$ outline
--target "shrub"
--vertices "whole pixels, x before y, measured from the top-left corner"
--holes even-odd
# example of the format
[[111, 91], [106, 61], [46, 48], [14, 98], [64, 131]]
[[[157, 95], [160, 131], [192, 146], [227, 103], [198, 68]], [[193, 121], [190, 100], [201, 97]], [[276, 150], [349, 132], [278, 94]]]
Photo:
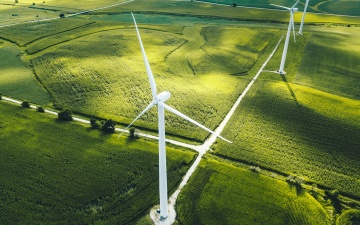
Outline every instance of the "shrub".
[[260, 173], [261, 171], [260, 167], [256, 166], [252, 166], [251, 165], [250, 170], [254, 172]]
[[92, 129], [100, 129], [100, 123], [97, 121], [95, 120], [97, 119], [91, 118], [90, 120], [90, 124]]
[[61, 18], [65, 18], [65, 16], [62, 12], [59, 16]]
[[44, 108], [42, 106], [38, 106], [37, 109], [38, 112], [43, 112], [41, 113], [45, 112]]
[[21, 104], [22, 107], [25, 108], [30, 108], [30, 103], [27, 101], [23, 101]]
[[238, 4], [234, 3], [230, 6], [235, 7], [237, 7], [237, 5]]
[[138, 136], [139, 130], [134, 127], [130, 127], [132, 128], [129, 128], [129, 137], [132, 138], [139, 138], [139, 134]]
[[116, 122], [110, 119], [106, 121], [102, 124], [101, 130], [106, 133], [113, 133], [115, 132], [115, 128]]
[[60, 120], [67, 121], [71, 121], [73, 120], [72, 115], [72, 113], [70, 109], [65, 109], [61, 111], [58, 114], [58, 119]]
[[0, 100], [2, 100], [2, 93], [0, 93]]

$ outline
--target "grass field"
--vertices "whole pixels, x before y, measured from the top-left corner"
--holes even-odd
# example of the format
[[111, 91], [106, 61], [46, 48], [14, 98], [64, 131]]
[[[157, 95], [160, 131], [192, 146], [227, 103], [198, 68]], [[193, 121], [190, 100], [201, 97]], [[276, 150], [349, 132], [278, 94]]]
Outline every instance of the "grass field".
[[12, 96], [19, 99], [31, 100], [32, 102], [44, 105], [50, 104], [52, 100], [51, 98], [44, 88], [39, 83], [35, 78], [33, 72], [22, 62], [21, 57], [22, 52], [18, 50], [15, 46], [4, 43], [0, 44], [0, 71], [1, 69], [0, 78], [0, 93], [7, 95]]
[[[132, 141], [124, 137], [118, 139], [114, 136], [102, 134], [98, 131], [72, 123], [59, 122], [55, 119], [32, 110], [23, 108], [0, 101], [0, 138], [1, 142], [0, 151], [0, 167], [2, 172], [0, 179], [0, 224], [127, 224], [145, 213], [158, 201], [158, 164], [157, 143], [142, 140]], [[183, 150], [167, 147], [167, 153], [169, 190], [173, 191], [176, 185], [184, 174], [195, 154]]]
[[280, 81], [258, 81], [237, 110], [235, 115], [230, 121], [223, 135], [234, 141], [232, 145], [219, 142], [214, 153], [235, 159], [240, 159], [250, 163], [286, 173], [300, 176], [311, 182], [315, 182], [330, 188], [336, 188], [345, 193], [359, 197], [360, 189], [360, 173], [358, 163], [360, 159], [358, 138], [360, 134], [360, 127], [359, 112], [360, 104], [358, 100], [353, 100], [326, 93], [302, 86]]
[[335, 94], [355, 99], [360, 99], [360, 86], [359, 88], [360, 78], [359, 74], [360, 68], [360, 39], [360, 28], [339, 28], [333, 29], [319, 29], [313, 32], [308, 38], [304, 52], [304, 55], [294, 82], [299, 84], [304, 85]]
[[[62, 21], [57, 21], [45, 23], [42, 32], [28, 24], [23, 27], [30, 27], [29, 32], [19, 40], [16, 34], [23, 28], [4, 29], [0, 34], [8, 39], [18, 43], [26, 49], [29, 54], [35, 53], [26, 57], [31, 61], [35, 71], [41, 80], [50, 92], [59, 107], [69, 107], [76, 111], [105, 118], [112, 118], [123, 123], [129, 123], [143, 108], [150, 100], [149, 89], [147, 79], [134, 29], [127, 24], [121, 26], [103, 22], [84, 22], [76, 20], [68, 30], [64, 30]], [[174, 97], [168, 102], [181, 111], [209, 127], [215, 128], [248, 82], [248, 72], [263, 54], [269, 44], [273, 45], [278, 40], [278, 29], [272, 28], [241, 28], [237, 26], [210, 25], [178, 26], [140, 25], [143, 41], [160, 90], [169, 90]], [[203, 140], [208, 134], [181, 120], [176, 117], [169, 116], [167, 132], [178, 135], [192, 137], [198, 140]], [[136, 125], [156, 129], [155, 112], [149, 112]], [[45, 37], [41, 32], [47, 33]]]
[[296, 189], [285, 182], [270, 178], [254, 172], [210, 159], [201, 162], [199, 167], [179, 197], [177, 207], [179, 224], [274, 224], [331, 224], [326, 212], [318, 202], [311, 196], [307, 193], [297, 193]]

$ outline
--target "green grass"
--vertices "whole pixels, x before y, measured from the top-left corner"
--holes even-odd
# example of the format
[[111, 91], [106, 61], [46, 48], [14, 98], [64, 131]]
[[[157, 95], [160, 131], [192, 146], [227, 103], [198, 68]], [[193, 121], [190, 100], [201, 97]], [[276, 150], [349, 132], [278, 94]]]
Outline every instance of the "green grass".
[[[105, 135], [96, 130], [68, 122], [58, 122], [55, 118], [39, 113], [34, 110], [26, 109], [0, 101], [0, 138], [1, 142], [0, 151], [0, 165], [2, 173], [0, 179], [0, 224], [127, 224], [145, 214], [158, 200], [158, 164], [157, 143], [141, 140], [132, 141], [124, 137], [119, 139], [114, 135]], [[173, 191], [188, 167], [195, 154], [179, 149], [167, 147], [169, 191]]]
[[352, 209], [353, 210], [348, 210], [341, 214], [337, 220], [336, 224], [339, 225], [356, 225], [360, 223], [360, 210], [356, 210]]
[[360, 62], [360, 30], [357, 28], [339, 28], [333, 29], [320, 29], [310, 35], [306, 44], [302, 61], [301, 61], [298, 72], [295, 79], [296, 83], [304, 85], [328, 92], [355, 99], [360, 99], [360, 89], [359, 85], [360, 79], [359, 73], [360, 69], [359, 60]]
[[[249, 80], [247, 76], [242, 77], [237, 75], [245, 75], [259, 59], [269, 43], [277, 42], [277, 29], [228, 27], [211, 25], [183, 26], [172, 27], [153, 25], [140, 26], [140, 30], [147, 54], [155, 76], [159, 91], [169, 90], [173, 96], [168, 103], [189, 116], [211, 128], [215, 128], [225, 115], [231, 105], [242, 91]], [[37, 74], [54, 97], [57, 104], [62, 107], [69, 107], [76, 111], [105, 118], [113, 118], [122, 123], [129, 123], [150, 101], [150, 91], [138, 43], [133, 28], [120, 29], [95, 33], [61, 44], [54, 46], [50, 49], [40, 50], [31, 61]], [[174, 134], [202, 140], [209, 134], [174, 116], [167, 114], [168, 127], [167, 132]], [[155, 111], [150, 111], [139, 120], [137, 126], [156, 129], [157, 125]], [[215, 37], [214, 32], [221, 34]], [[231, 38], [234, 34], [238, 38]], [[63, 33], [61, 35], [71, 35]]]
[[340, 0], [336, 1], [322, 1], [323, 4], [319, 5], [320, 6], [316, 8], [321, 11], [326, 12], [344, 15], [360, 16], [360, 9], [359, 2], [355, 0]]
[[326, 211], [322, 207], [314, 198], [307, 193], [297, 193], [296, 189], [289, 186], [286, 182], [264, 176], [260, 174], [210, 159], [204, 159], [185, 188], [180, 194], [176, 208], [177, 208], [179, 224], [277, 224], [330, 224]]
[[288, 174], [293, 174], [303, 177], [311, 182], [315, 182], [330, 188], [338, 188], [341, 192], [359, 197], [360, 190], [359, 151], [359, 145], [358, 138], [360, 134], [360, 127], [359, 112], [360, 104], [358, 100], [353, 100], [326, 93], [309, 88], [281, 81], [274, 82], [258, 80], [243, 101], [222, 134], [235, 142], [231, 145], [220, 141], [215, 147], [215, 153], [237, 160], [241, 160]]
[[21, 59], [21, 52], [14, 46], [3, 43], [0, 46], [0, 71], [1, 69], [0, 78], [0, 92], [4, 95], [15, 97], [15, 98], [27, 100], [36, 103], [44, 105], [50, 104], [52, 100], [51, 98], [44, 88], [35, 78], [33, 73], [30, 68], [25, 65]]

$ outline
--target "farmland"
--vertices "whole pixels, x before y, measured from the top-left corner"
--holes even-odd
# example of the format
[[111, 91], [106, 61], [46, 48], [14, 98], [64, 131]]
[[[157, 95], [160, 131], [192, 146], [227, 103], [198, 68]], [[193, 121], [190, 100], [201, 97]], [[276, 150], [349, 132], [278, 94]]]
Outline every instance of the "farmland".
[[290, 186], [285, 182], [270, 178], [257, 173], [211, 159], [206, 159], [200, 166], [190, 181], [190, 183], [179, 198], [177, 209], [179, 213], [179, 224], [275, 224], [330, 224], [330, 221], [324, 209], [323, 210], [317, 201], [306, 193], [297, 193], [295, 188]]
[[[88, 21], [84, 22], [75, 20], [67, 30], [62, 30], [64, 24], [57, 21], [45, 23], [41, 32], [48, 29], [45, 37], [39, 37], [41, 33], [35, 24], [27, 24], [14, 28], [4, 28], [0, 35], [24, 47], [37, 75], [50, 92], [54, 99], [57, 107], [67, 107], [79, 112], [104, 118], [112, 118], [123, 123], [129, 123], [135, 115], [139, 113], [150, 100], [149, 89], [146, 76], [138, 76], [144, 73], [143, 64], [138, 45], [134, 38], [135, 33], [127, 24], [120, 26], [111, 22], [104, 25], [103, 21], [92, 22]], [[203, 25], [191, 26], [176, 26], [172, 27], [153, 25], [146, 25], [142, 35], [147, 46], [146, 50], [151, 61], [153, 70], [160, 90], [170, 90], [175, 99], [170, 100], [173, 106], [211, 128], [215, 128], [248, 82], [247, 73], [260, 57], [270, 43], [272, 47], [279, 35], [277, 28], [260, 29]], [[184, 137], [191, 136], [201, 142], [208, 134], [174, 117], [169, 116], [167, 132]], [[147, 128], [156, 129], [155, 112], [151, 111], [139, 120], [136, 125]], [[26, 28], [30, 31], [19, 40], [16, 33]], [[232, 60], [238, 55], [243, 56], [237, 60]], [[240, 39], [231, 39], [234, 34]], [[217, 100], [217, 96], [222, 96], [221, 101]], [[181, 56], [188, 54], [186, 58]]]
[[245, 99], [231, 122], [231, 126], [223, 134], [234, 140], [234, 144], [230, 145], [220, 142], [216, 148], [215, 154], [223, 155], [231, 158], [244, 160], [250, 163], [290, 174], [301, 176], [310, 181], [329, 187], [336, 188], [346, 193], [357, 196], [360, 192], [359, 173], [359, 145], [358, 138], [360, 133], [359, 108], [359, 101], [344, 98], [314, 90], [309, 88], [292, 84], [288, 86], [285, 82], [259, 81]]
[[[126, 4], [72, 17], [0, 27], [0, 93], [57, 109], [69, 108], [85, 117], [116, 120], [119, 127], [127, 125], [151, 100], [150, 90], [130, 11], [134, 12], [149, 61], [155, 77], [159, 92], [167, 90], [172, 94], [168, 104], [210, 128], [215, 129], [265, 61], [287, 28], [288, 12], [263, 9], [222, 6], [199, 2], [179, 1], [136, 0]], [[348, 220], [347, 208], [360, 208], [360, 153], [360, 101], [359, 96], [360, 18], [308, 13], [303, 36], [296, 36], [296, 43], [291, 37], [285, 66], [286, 76], [274, 73], [279, 67], [284, 41], [279, 47], [237, 109], [221, 135], [231, 140], [232, 144], [219, 141], [213, 145], [184, 189], [176, 206], [179, 224], [330, 224], [334, 224], [338, 217], [343, 221]], [[116, 138], [77, 124], [60, 122], [49, 116], [0, 101], [0, 161], [2, 174], [0, 184], [0, 224], [7, 223], [18, 214], [16, 223], [37, 224], [83, 223], [88, 224], [118, 224], [146, 223], [148, 210], [157, 204], [157, 142], [141, 139]], [[42, 11], [38, 18], [58, 17], [60, 13], [69, 14], [116, 3], [112, 0], [79, 2], [50, 0], [30, 6], [32, 2], [24, 0], [14, 5], [8, 1], [0, 1], [0, 24], [7, 24], [29, 20]], [[189, 143], [202, 143], [209, 134], [174, 116], [166, 114], [166, 137]], [[173, 192], [195, 157], [195, 153], [170, 146], [168, 150], [169, 189]], [[343, 1], [320, 1], [310, 1], [309, 11], [339, 13], [355, 15], [360, 11], [343, 7]], [[150, 110], [134, 124], [142, 131], [155, 133], [157, 129], [157, 110]], [[299, 191], [283, 181], [290, 174], [304, 179], [305, 189]], [[324, 190], [339, 190], [341, 198], [340, 207], [323, 198]], [[291, 5], [295, 1], [279, 0], [255, 4], [251, 1], [238, 1], [238, 5], [268, 7], [268, 3]], [[310, 185], [318, 186], [321, 195], [316, 199], [308, 194]], [[266, 172], [257, 173], [237, 167], [257, 166]], [[300, 22], [301, 13], [295, 13], [295, 22]], [[10, 18], [12, 12], [19, 14]]]
[[[0, 178], [0, 224], [14, 223], [27, 224], [55, 224], [104, 223], [126, 223], [141, 215], [157, 201], [158, 180], [157, 175], [157, 144], [140, 140], [132, 141], [125, 137], [117, 139], [113, 136], [102, 134], [97, 131], [77, 124], [56, 122], [55, 118], [49, 117], [35, 111], [0, 102], [0, 138], [1, 142], [0, 153], [0, 162], [2, 174]], [[169, 190], [173, 190], [188, 167], [195, 154], [180, 149], [168, 148]]]
[[21, 60], [20, 55], [21, 57], [22, 52], [18, 50], [15, 46], [3, 42], [0, 46], [0, 58], [2, 59], [0, 62], [1, 73], [0, 74], [0, 92], [5, 93], [16, 98], [23, 99], [30, 99], [34, 102], [40, 104], [46, 105], [50, 103], [52, 99], [46, 91], [38, 82], [35, 78], [33, 72], [27, 68]]

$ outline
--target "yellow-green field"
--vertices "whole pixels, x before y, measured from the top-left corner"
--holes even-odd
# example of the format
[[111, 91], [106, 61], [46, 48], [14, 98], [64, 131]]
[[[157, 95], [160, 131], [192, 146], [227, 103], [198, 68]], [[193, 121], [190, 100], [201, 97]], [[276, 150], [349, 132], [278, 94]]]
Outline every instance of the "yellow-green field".
[[[0, 1], [0, 92], [4, 95], [56, 108], [69, 108], [76, 112], [90, 116], [116, 120], [119, 126], [127, 125], [151, 100], [149, 84], [130, 12], [134, 12], [143, 42], [159, 91], [170, 91], [172, 95], [168, 104], [210, 128], [215, 129], [265, 61], [287, 28], [288, 12], [264, 9], [222, 6], [198, 2], [180, 1], [139, 0], [74, 17], [21, 24], [5, 27], [1, 26], [35, 19], [56, 18], [62, 13], [69, 14], [122, 2], [113, 0], [101, 1], [20, 1], [16, 4], [11, 1]], [[284, 41], [241, 103], [222, 134], [234, 143], [217, 142], [204, 160], [181, 194], [177, 207], [179, 224], [334, 224], [338, 215], [350, 208], [359, 209], [360, 188], [360, 115], [359, 82], [360, 38], [359, 17], [329, 15], [308, 13], [303, 36], [296, 36], [296, 44], [291, 37], [285, 66], [286, 76], [274, 73], [279, 67]], [[139, 139], [133, 142], [125, 138], [118, 139], [72, 123], [61, 123], [42, 114], [5, 103], [0, 103], [0, 161], [5, 175], [0, 183], [0, 223], [8, 224], [16, 214], [18, 223], [44, 223], [61, 221], [78, 223], [104, 224], [109, 223], [130, 224], [142, 217], [157, 201], [157, 174], [156, 143]], [[167, 137], [194, 143], [203, 142], [209, 134], [169, 113], [166, 117]], [[171, 193], [193, 160], [194, 154], [169, 147], [169, 184]], [[345, 1], [315, 1], [310, 1], [309, 12], [335, 12], [357, 14], [356, 8], [341, 7]], [[306, 190], [296, 191], [286, 184], [281, 176], [294, 175], [303, 178], [306, 185], [316, 185], [322, 190], [317, 202]], [[152, 109], [134, 124], [137, 128], [151, 132], [157, 132], [157, 111]], [[227, 164], [257, 165], [264, 170], [274, 172], [275, 179]], [[339, 189], [341, 198], [340, 207], [329, 200], [322, 199], [324, 190]], [[275, 0], [260, 3], [290, 5], [295, 1]], [[237, 1], [245, 6], [260, 6], [247, 1]], [[301, 17], [301, 12], [295, 14], [296, 30]]]

